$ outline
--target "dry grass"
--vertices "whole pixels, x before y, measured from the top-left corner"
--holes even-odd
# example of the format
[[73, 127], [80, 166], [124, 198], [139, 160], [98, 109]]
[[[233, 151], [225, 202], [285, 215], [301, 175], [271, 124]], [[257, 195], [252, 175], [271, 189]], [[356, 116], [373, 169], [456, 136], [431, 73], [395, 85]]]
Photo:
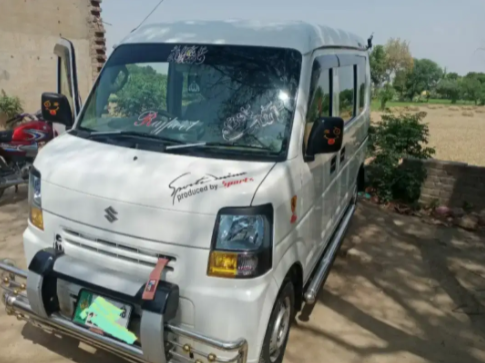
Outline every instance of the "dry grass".
[[[427, 113], [425, 121], [429, 125], [430, 135], [430, 145], [436, 149], [436, 153], [435, 158], [443, 160], [456, 161], [460, 161], [474, 165], [485, 166], [485, 153], [483, 145], [485, 138], [485, 107], [481, 106], [444, 106], [441, 108], [435, 108], [425, 107], [407, 107], [405, 111], [410, 112], [423, 111]], [[380, 112], [373, 112], [372, 117], [373, 121], [380, 121]], [[399, 108], [395, 111], [401, 111], [405, 108]]]

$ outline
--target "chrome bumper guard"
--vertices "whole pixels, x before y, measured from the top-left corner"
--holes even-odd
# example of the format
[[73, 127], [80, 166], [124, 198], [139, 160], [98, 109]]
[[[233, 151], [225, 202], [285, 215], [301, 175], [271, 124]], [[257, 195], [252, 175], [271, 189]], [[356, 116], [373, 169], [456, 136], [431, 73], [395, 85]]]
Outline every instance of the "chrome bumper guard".
[[[27, 285], [28, 271], [17, 268], [11, 260], [1, 260], [0, 265], [0, 271], [2, 275], [1, 285], [3, 300], [7, 314], [16, 316], [18, 320], [26, 321], [47, 332], [71, 337], [96, 348], [109, 352], [130, 362], [145, 363], [161, 362], [178, 363], [192, 363], [215, 362], [227, 363], [231, 362], [240, 363], [246, 363], [248, 347], [246, 339], [241, 339], [234, 341], [223, 341], [204, 336], [196, 332], [165, 322], [163, 335], [166, 337], [164, 343], [165, 357], [157, 357], [153, 359], [147, 359], [142, 347], [135, 345], [130, 345], [107, 336], [101, 335], [74, 324], [71, 320], [64, 317], [58, 312], [54, 312], [46, 317], [42, 317], [34, 311], [27, 297]], [[179, 338], [190, 340], [225, 353], [234, 354], [233, 358], [226, 358], [218, 357], [216, 353], [205, 353], [189, 345], [178, 342]]]

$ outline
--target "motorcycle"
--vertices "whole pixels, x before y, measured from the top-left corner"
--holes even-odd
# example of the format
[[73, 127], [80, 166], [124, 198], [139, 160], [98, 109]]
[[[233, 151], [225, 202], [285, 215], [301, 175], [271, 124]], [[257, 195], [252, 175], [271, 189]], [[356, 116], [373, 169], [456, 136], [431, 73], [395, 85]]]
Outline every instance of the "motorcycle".
[[0, 131], [0, 198], [6, 189], [14, 185], [18, 191], [18, 185], [27, 183], [29, 174], [30, 168], [40, 148], [57, 135], [51, 124], [43, 120], [40, 111], [35, 114], [24, 113], [16, 116], [6, 122], [7, 127], [11, 130]]

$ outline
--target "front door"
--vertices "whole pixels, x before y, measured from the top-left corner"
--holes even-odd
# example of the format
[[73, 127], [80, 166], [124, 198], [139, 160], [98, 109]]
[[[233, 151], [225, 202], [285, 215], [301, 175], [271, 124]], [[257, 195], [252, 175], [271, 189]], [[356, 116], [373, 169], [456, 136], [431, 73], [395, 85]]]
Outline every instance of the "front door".
[[[81, 108], [81, 100], [78, 89], [78, 85], [75, 50], [72, 42], [64, 38], [60, 38], [54, 48], [54, 54], [58, 57], [57, 72], [57, 93], [62, 94], [68, 99], [73, 114], [75, 118], [79, 115]], [[54, 125], [54, 131], [59, 134], [65, 131], [65, 126], [56, 123]]]
[[[304, 200], [312, 204], [310, 207], [311, 213], [310, 217], [311, 235], [307, 235], [308, 239], [306, 243], [309, 253], [306, 264], [310, 272], [318, 261], [321, 254], [325, 248], [332, 233], [336, 218], [335, 213], [338, 206], [338, 200], [339, 184], [337, 180], [338, 170], [338, 154], [316, 154], [314, 161], [307, 161], [302, 168], [303, 189], [306, 194]], [[312, 69], [312, 78], [310, 84], [309, 99], [303, 144], [303, 149], [306, 150], [307, 143], [314, 121], [319, 118], [332, 115], [335, 104], [333, 94], [333, 85], [334, 69], [338, 67], [338, 59], [335, 55], [317, 51], [314, 55]]]

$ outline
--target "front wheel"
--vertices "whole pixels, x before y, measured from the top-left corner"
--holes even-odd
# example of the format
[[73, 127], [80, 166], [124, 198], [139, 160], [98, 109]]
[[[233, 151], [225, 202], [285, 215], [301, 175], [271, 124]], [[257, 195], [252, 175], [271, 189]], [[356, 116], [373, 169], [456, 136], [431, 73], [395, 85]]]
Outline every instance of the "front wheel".
[[294, 287], [291, 281], [286, 281], [283, 286], [274, 305], [273, 310], [271, 314], [263, 344], [259, 362], [262, 363], [281, 363], [283, 360], [284, 354], [288, 340], [290, 327], [293, 320], [295, 312], [294, 305], [295, 298], [294, 295]]

